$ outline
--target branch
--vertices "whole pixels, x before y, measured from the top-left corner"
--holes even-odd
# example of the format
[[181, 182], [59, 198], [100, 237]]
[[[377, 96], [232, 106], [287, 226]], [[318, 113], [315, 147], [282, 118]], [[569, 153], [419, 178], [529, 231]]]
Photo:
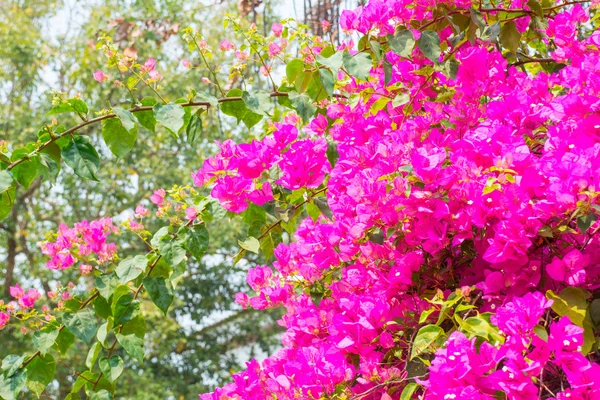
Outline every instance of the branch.
[[518, 66], [530, 63], [539, 63], [548, 62], [557, 63], [557, 61], [551, 58], [533, 58], [531, 59], [519, 61], [510, 65], [514, 66]]
[[[83, 309], [89, 305], [97, 296], [98, 298], [99, 292], [95, 291], [88, 299], [84, 301], [78, 309], [78, 311], [82, 310]], [[24, 368], [29, 364], [37, 357], [41, 355], [41, 352], [38, 350], [27, 360], [22, 364], [21, 368]], [[59, 327], [59, 332], [63, 330], [66, 326], [64, 324]]]
[[[61, 138], [73, 134], [85, 126], [99, 122], [106, 119], [116, 118], [116, 115], [111, 113], [85, 121], [65, 131], [58, 135], [54, 136], [48, 141], [43, 144], [25, 157], [18, 160], [10, 164], [7, 168], [7, 170], [11, 170], [18, 165], [28, 160], [37, 154], [42, 150]], [[190, 102], [179, 104], [183, 107], [203, 107], [210, 108], [211, 104], [208, 102], [198, 102], [190, 101]], [[217, 99], [217, 103], [222, 103], [238, 101], [243, 101], [242, 97], [226, 97]], [[130, 109], [128, 111], [132, 113], [150, 111], [154, 108], [151, 106], [143, 106]], [[279, 92], [273, 92], [269, 94], [272, 97], [287, 97], [289, 93]], [[333, 95], [337, 98], [346, 98], [342, 95]]]

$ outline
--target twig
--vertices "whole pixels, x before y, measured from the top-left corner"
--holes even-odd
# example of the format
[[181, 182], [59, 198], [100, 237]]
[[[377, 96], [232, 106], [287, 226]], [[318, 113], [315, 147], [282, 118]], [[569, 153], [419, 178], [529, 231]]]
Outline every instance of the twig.
[[[18, 165], [28, 160], [56, 141], [63, 137], [73, 134], [85, 126], [99, 122], [106, 119], [116, 118], [116, 115], [111, 113], [88, 120], [69, 129], [57, 135], [53, 135], [50, 139], [25, 157], [11, 163], [6, 169], [11, 170]], [[179, 104], [183, 107], [203, 107], [210, 108], [211, 104], [205, 101], [199, 102], [190, 101], [190, 102]], [[217, 99], [217, 103], [222, 103], [238, 101], [243, 101], [242, 97], [226, 97]], [[141, 107], [136, 107], [128, 110], [129, 112], [134, 113], [147, 111], [151, 111], [154, 107], [150, 106], [143, 106]], [[269, 94], [272, 97], [286, 97], [290, 94], [282, 92], [273, 92]], [[346, 98], [344, 95], [333, 95], [337, 98]]]

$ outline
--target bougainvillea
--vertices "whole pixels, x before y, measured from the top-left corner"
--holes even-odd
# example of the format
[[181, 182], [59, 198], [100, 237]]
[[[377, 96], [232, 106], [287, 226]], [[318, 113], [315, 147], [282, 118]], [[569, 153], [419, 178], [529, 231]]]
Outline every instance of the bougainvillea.
[[[214, 183], [212, 194], [230, 211], [243, 212], [252, 198], [237, 195], [237, 207], [228, 209], [229, 188], [268, 184], [294, 191], [302, 189], [304, 198], [312, 200], [316, 188], [322, 187], [332, 213], [302, 220], [292, 243], [280, 243], [275, 250], [275, 274], [263, 266], [249, 271], [248, 282], [255, 296], [238, 295], [240, 305], [259, 309], [285, 305], [283, 350], [261, 363], [252, 363], [228, 385], [201, 399], [328, 398], [396, 398], [404, 387], [402, 398], [449, 399], [535, 399], [544, 397], [593, 399], [600, 396], [595, 331], [588, 307], [590, 295], [600, 287], [600, 264], [597, 231], [600, 131], [598, 100], [600, 92], [600, 34], [582, 33], [581, 25], [589, 21], [588, 12], [579, 4], [561, 9], [514, 1], [505, 9], [469, 9], [472, 2], [417, 3], [371, 1], [366, 7], [342, 13], [341, 28], [367, 35], [361, 46], [372, 46], [384, 37], [391, 49], [363, 80], [348, 79], [342, 88], [352, 101], [333, 104], [302, 133], [289, 136], [291, 143], [276, 139], [297, 128], [290, 124], [274, 126], [274, 133], [253, 144], [252, 159], [260, 165], [248, 176], [247, 145], [229, 145], [196, 174], [201, 184]], [[510, 35], [538, 35], [550, 54], [545, 70], [519, 67], [536, 60], [511, 47]], [[329, 164], [325, 135], [337, 149], [338, 161]], [[447, 291], [439, 294], [440, 306], [431, 308], [431, 289]], [[439, 35], [418, 25], [423, 19], [440, 28]], [[457, 299], [466, 299], [475, 296], [468, 307], [457, 307]], [[510, 52], [498, 52], [495, 35]], [[499, 15], [512, 17], [498, 26]], [[459, 67], [447, 64], [453, 55]], [[478, 23], [482, 24], [477, 39], [474, 31]], [[460, 25], [472, 25], [465, 35]], [[333, 64], [333, 55], [321, 63]], [[564, 315], [556, 322], [551, 315]], [[460, 288], [448, 297], [450, 288]]]
[[[222, 40], [219, 51], [236, 53], [236, 63], [230, 66], [231, 78], [239, 77], [246, 61], [253, 58], [274, 91], [253, 91], [251, 84], [225, 92], [210, 61], [215, 54], [192, 28], [183, 29], [183, 38], [211, 75], [201, 80], [220, 92], [221, 98], [192, 91], [188, 98], [169, 103], [159, 92], [164, 81], [153, 57], [143, 63], [119, 53], [107, 36], [102, 40], [109, 67], [132, 76], [132, 81], [114, 82], [119, 89], [140, 84], [158, 97], [136, 101], [130, 111], [116, 106], [90, 121], [81, 100], [57, 98], [54, 110], [83, 114], [84, 123], [69, 130], [47, 127], [35, 145], [2, 162], [0, 189], [6, 202], [17, 184], [31, 184], [25, 168], [35, 162], [52, 174], [58, 162], [42, 150], [58, 143], [63, 160], [82, 178], [96, 180], [98, 155], [85, 136], [72, 136], [79, 128], [102, 120], [104, 140], [115, 157], [125, 157], [142, 126], [153, 133], [158, 125], [173, 136], [184, 135], [193, 143], [201, 126], [204, 111], [212, 107], [252, 129], [265, 116], [274, 118], [249, 143], [217, 142], [218, 152], [190, 177], [195, 187], [157, 188], [149, 200], [166, 225], [152, 236], [141, 223], [152, 212], [140, 205], [122, 225], [148, 244], [148, 254], [120, 260], [107, 237], [118, 231], [109, 218], [61, 228], [40, 245], [51, 269], [66, 269], [78, 263], [82, 275], [94, 273], [96, 285], [89, 297], [67, 295], [49, 326], [37, 330], [38, 337], [67, 329], [88, 344], [95, 335], [106, 352], [94, 373], [95, 358], [80, 385], [90, 393], [111, 396], [115, 345], [120, 344], [130, 356], [142, 361], [144, 329], [138, 330], [141, 290], [166, 314], [189, 255], [200, 261], [209, 241], [207, 225], [226, 216], [240, 216], [249, 228], [235, 262], [247, 252], [261, 253], [269, 264], [250, 267], [246, 278], [251, 291], [235, 296], [240, 307], [260, 310], [284, 306], [282, 350], [261, 362], [254, 360], [226, 386], [199, 397], [203, 400], [250, 399], [600, 399], [600, 360], [597, 337], [600, 325], [600, 244], [598, 240], [600, 201], [600, 43], [595, 2], [508, 1], [497, 4], [466, 1], [375, 1], [342, 13], [339, 23], [349, 39], [336, 45], [332, 38], [313, 37], [292, 21], [274, 24], [267, 38], [233, 18], [226, 20], [243, 44]], [[36, 357], [43, 357], [55, 338], [3, 375], [4, 382], [14, 382]], [[32, 308], [39, 295], [14, 287], [21, 309]], [[0, 304], [0, 328], [21, 312], [15, 304]], [[278, 85], [271, 71], [279, 70], [286, 75]], [[93, 76], [101, 84], [109, 77], [99, 70]], [[186, 69], [199, 63], [184, 59]], [[85, 307], [94, 302], [95, 314]]]

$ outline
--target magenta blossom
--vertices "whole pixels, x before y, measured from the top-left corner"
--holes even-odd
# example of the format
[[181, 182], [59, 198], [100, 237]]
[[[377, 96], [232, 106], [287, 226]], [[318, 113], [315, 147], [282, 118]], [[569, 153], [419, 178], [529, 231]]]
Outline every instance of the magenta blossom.
[[96, 70], [98, 71], [94, 72], [93, 77], [95, 80], [101, 83], [107, 81], [109, 78], [109, 76], [105, 74], [100, 70]]
[[150, 196], [150, 201], [156, 205], [160, 207], [163, 203], [165, 199], [166, 195], [166, 191], [163, 189], [159, 189], [154, 191], [153, 195]]

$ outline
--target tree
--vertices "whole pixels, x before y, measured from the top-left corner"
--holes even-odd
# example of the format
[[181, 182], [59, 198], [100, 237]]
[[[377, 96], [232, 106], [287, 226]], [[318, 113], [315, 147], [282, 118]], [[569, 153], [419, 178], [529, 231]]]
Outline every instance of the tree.
[[[596, 258], [599, 41], [588, 12], [579, 2], [549, 4], [530, 1], [526, 5], [474, 6], [470, 3], [373, 3], [340, 15], [341, 29], [361, 35], [355, 50], [349, 43], [338, 48], [291, 21], [274, 25], [270, 37], [229, 16], [226, 22], [240, 38], [239, 48], [229, 41], [222, 41], [221, 52], [237, 50], [241, 62], [252, 56], [259, 64], [269, 91], [259, 90], [243, 79], [244, 67], [236, 62], [229, 68], [242, 87], [224, 88], [210, 60], [214, 53], [192, 27], [181, 31], [195, 58], [203, 61], [219, 94], [193, 92], [180, 103], [161, 95], [162, 75], [152, 58], [142, 63], [120, 52], [109, 37], [102, 38], [109, 67], [126, 75], [118, 86], [126, 86], [129, 81], [152, 90], [156, 96], [145, 104], [136, 102], [132, 108], [113, 106], [67, 130], [48, 126], [38, 142], [16, 157], [14, 150], [4, 164], [0, 181], [8, 211], [18, 184], [26, 187], [34, 170], [47, 176], [61, 160], [43, 156], [45, 148], [58, 145], [61, 157], [80, 179], [95, 180], [100, 155], [80, 131], [93, 122], [103, 123], [103, 141], [117, 158], [131, 151], [140, 126], [162, 126], [173, 138], [193, 138], [200, 121], [213, 111], [233, 117], [248, 128], [271, 116], [276, 121], [251, 143], [219, 142], [219, 153], [207, 159], [193, 176], [193, 186], [156, 190], [150, 198], [164, 226], [150, 235], [141, 225], [150, 213], [144, 206], [119, 229], [108, 218], [61, 228], [40, 246], [49, 258], [48, 267], [68, 271], [79, 265], [81, 272], [94, 273], [96, 285], [86, 296], [70, 298], [34, 333], [35, 354], [4, 358], [3, 387], [10, 396], [27, 383], [32, 391], [46, 383], [53, 356], [60, 356], [61, 335], [71, 335], [92, 346], [86, 367], [75, 384], [90, 396], [109, 398], [123, 359], [113, 353], [120, 347], [133, 359], [144, 362], [145, 325], [140, 296], [147, 296], [161, 312], [167, 312], [186, 273], [187, 259], [202, 259], [217, 221], [240, 214], [247, 233], [233, 262], [240, 262], [244, 254], [261, 254], [273, 267], [261, 265], [247, 269], [252, 294], [238, 293], [235, 301], [246, 310], [287, 309], [282, 319], [284, 348], [261, 363], [252, 360], [233, 382], [201, 398], [593, 398], [600, 393], [596, 374], [600, 371], [597, 339], [600, 269]], [[7, 308], [5, 323], [28, 317], [39, 324], [47, 312], [33, 307], [39, 293], [11, 287], [11, 294], [20, 304]], [[116, 233], [139, 234], [148, 251], [120, 261], [109, 237]], [[88, 114], [78, 98], [58, 98], [55, 105], [73, 113]], [[279, 82], [271, 71], [285, 64], [285, 77]], [[97, 81], [107, 81], [107, 73], [97, 70]], [[96, 349], [102, 355], [96, 368]]]
[[[29, 2], [14, 2], [2, 10], [3, 21], [18, 21], [18, 23], [2, 23], [2, 52], [2, 80], [6, 82], [6, 97], [2, 96], [1, 136], [14, 150], [37, 138], [37, 127], [30, 121], [35, 120], [51, 123], [54, 117], [67, 126], [78, 119], [67, 114], [46, 116], [50, 98], [41, 94], [51, 85], [70, 96], [83, 91], [90, 109], [102, 109], [109, 102], [119, 104], [127, 101], [127, 92], [93, 81], [92, 72], [103, 64], [102, 53], [96, 50], [94, 41], [104, 29], [110, 29], [120, 50], [137, 51], [140, 57], [163, 53], [164, 48], [174, 49], [178, 39], [176, 24], [194, 24], [220, 17], [233, 8], [229, 5], [205, 8], [198, 4], [155, 2], [156, 6], [140, 8], [139, 4], [126, 4], [116, 1], [106, 1], [102, 5], [78, 3], [73, 10], [60, 11], [72, 18], [67, 25], [73, 27], [63, 36], [62, 30], [54, 36], [41, 35], [57, 6], [53, 3]], [[229, 123], [208, 119], [193, 147], [183, 139], [175, 142], [162, 131], [152, 135], [140, 128], [138, 144], [124, 160], [111, 159], [107, 149], [102, 147], [101, 126], [86, 127], [86, 132], [103, 156], [100, 182], [83, 182], [71, 174], [60, 174], [56, 182], [36, 180], [28, 190], [19, 187], [17, 205], [0, 224], [0, 263], [6, 302], [12, 299], [8, 290], [17, 283], [30, 282], [46, 292], [53, 291], [58, 283], [76, 282], [79, 292], [93, 285], [93, 281], [79, 278], [80, 273], [68, 271], [58, 274], [45, 268], [46, 257], [39, 253], [37, 243], [45, 238], [45, 232], [63, 223], [70, 225], [83, 219], [131, 212], [142, 199], [147, 199], [155, 188], [172, 186], [189, 174], [190, 165], [199, 166], [201, 158], [214, 152], [213, 139], [223, 140], [230, 135]], [[171, 308], [169, 318], [152, 314], [151, 324], [166, 335], [152, 337], [153, 353], [143, 369], [133, 370], [127, 368], [120, 379], [139, 382], [144, 378], [146, 392], [138, 389], [126, 391], [126, 385], [119, 386], [116, 396], [148, 398], [162, 392], [185, 397], [207, 390], [224, 381], [224, 371], [238, 370], [243, 365], [244, 357], [231, 358], [217, 357], [229, 346], [221, 344], [217, 346], [197, 333], [204, 327], [211, 326], [219, 316], [240, 311], [232, 299], [243, 285], [243, 271], [225, 258], [218, 274], [205, 263], [189, 263], [190, 275], [185, 281], [186, 289]], [[179, 96], [190, 82], [198, 82], [209, 72], [199, 64], [192, 69], [181, 68], [181, 56], [168, 53], [159, 59], [159, 66], [172, 71], [165, 80], [171, 84], [162, 91], [169, 96]], [[256, 337], [254, 324], [271, 326], [281, 313], [277, 310], [269, 315], [253, 315], [251, 324], [242, 317], [232, 322], [231, 330], [243, 337]], [[232, 251], [239, 237], [235, 221], [212, 239], [208, 254]], [[6, 329], [1, 333], [6, 344], [0, 352], [0, 359], [26, 348], [26, 337], [17, 329]], [[60, 362], [57, 367], [58, 392], [50, 387], [48, 394], [64, 399], [73, 386], [73, 371]], [[82, 366], [88, 348], [77, 342], [62, 359], [70, 367]], [[114, 237], [123, 258], [144, 250], [145, 244], [132, 242], [129, 236]], [[272, 350], [278, 341], [265, 329], [248, 348], [250, 353], [256, 349]], [[193, 364], [202, 366], [208, 385], [198, 382], [191, 373]], [[198, 297], [202, 295], [203, 311], [187, 317]], [[211, 46], [218, 46], [220, 34], [208, 35]], [[185, 370], [186, 380], [174, 381], [171, 376], [182, 376]], [[170, 356], [176, 348], [180, 358], [174, 361]], [[250, 132], [238, 131], [236, 137], [244, 137]], [[146, 228], [156, 231], [160, 226], [150, 224]], [[217, 32], [224, 29], [218, 25], [210, 28]], [[143, 30], [144, 36], [136, 35], [136, 29]], [[127, 357], [117, 350], [127, 363]]]

